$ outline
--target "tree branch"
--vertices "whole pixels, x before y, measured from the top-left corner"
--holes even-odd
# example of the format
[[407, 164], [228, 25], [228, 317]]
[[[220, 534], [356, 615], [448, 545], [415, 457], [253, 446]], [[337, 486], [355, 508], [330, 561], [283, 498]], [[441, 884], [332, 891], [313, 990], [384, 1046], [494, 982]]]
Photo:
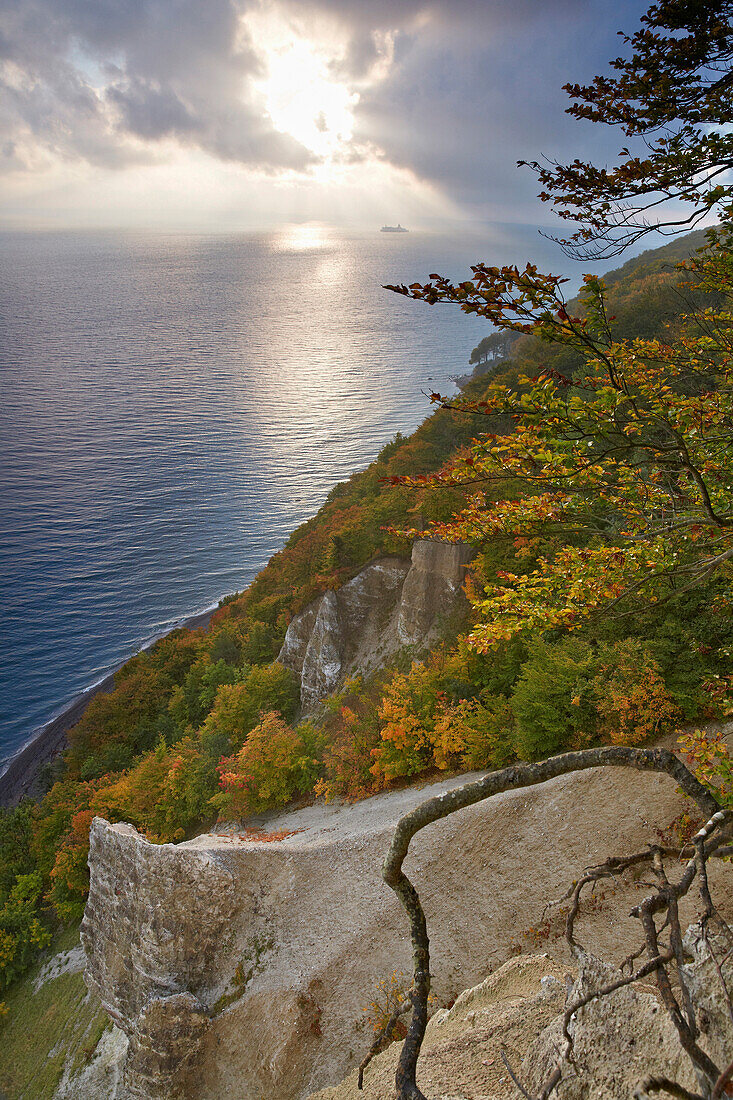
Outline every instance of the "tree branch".
[[[430, 988], [430, 971], [429, 940], [425, 915], [417, 891], [401, 869], [412, 839], [422, 828], [455, 812], [505, 791], [533, 786], [559, 776], [597, 767], [632, 767], [642, 771], [664, 772], [676, 780], [684, 792], [693, 799], [708, 818], [719, 812], [720, 808], [715, 798], [671, 751], [662, 748], [638, 749], [621, 746], [612, 746], [564, 754], [533, 764], [521, 764], [488, 774], [478, 780], [429, 800], [402, 817], [397, 825], [383, 865], [382, 873], [384, 881], [396, 893], [408, 916], [413, 949], [414, 980], [413, 1009], [407, 1036], [403, 1044], [396, 1075], [396, 1095], [399, 1100], [426, 1100], [416, 1083], [416, 1067], [428, 1019], [428, 999]], [[656, 948], [652, 954], [657, 957], [660, 953]]]

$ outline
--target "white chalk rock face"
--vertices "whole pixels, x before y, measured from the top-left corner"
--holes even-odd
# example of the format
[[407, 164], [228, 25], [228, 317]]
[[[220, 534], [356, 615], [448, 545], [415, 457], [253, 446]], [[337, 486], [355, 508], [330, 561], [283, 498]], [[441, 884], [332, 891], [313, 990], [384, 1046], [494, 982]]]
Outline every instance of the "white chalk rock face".
[[322, 601], [324, 596], [320, 596], [311, 602], [304, 610], [294, 617], [288, 626], [283, 644], [277, 660], [281, 664], [291, 669], [301, 676], [306, 653]]
[[701, 1043], [719, 1067], [726, 1067], [733, 1057], [733, 1023], [727, 991], [733, 988], [733, 956], [730, 951], [730, 942], [714, 921], [710, 921], [704, 929], [700, 923], [693, 924], [687, 929], [683, 941], [687, 963], [683, 968], [684, 978], [690, 992], [696, 1011]]
[[304, 656], [301, 674], [301, 698], [303, 705], [307, 706], [331, 693], [339, 683], [342, 667], [342, 651], [343, 643], [338, 600], [334, 590], [328, 590], [321, 600]]
[[144, 843], [133, 827], [122, 824], [111, 827], [95, 818], [90, 833], [90, 865], [93, 869], [91, 889], [80, 933], [87, 960], [85, 981], [99, 996], [105, 1010], [129, 1039], [122, 1094], [128, 1100], [176, 1100], [187, 1096], [187, 1078], [198, 1057], [209, 1021], [199, 997], [209, 1004], [219, 956], [226, 952], [234, 934], [233, 922], [242, 917], [242, 904], [232, 877], [222, 863], [202, 853], [193, 857], [171, 844], [155, 846]]
[[[465, 775], [420, 788], [390, 791], [348, 806], [316, 804], [267, 819], [270, 842], [260, 843], [232, 834], [205, 834], [177, 845], [150, 843], [130, 826], [95, 820], [91, 833], [89, 899], [82, 928], [87, 980], [127, 1040], [118, 1046], [125, 1100], [161, 1100], [162, 1096], [190, 1100], [300, 1100], [339, 1081], [363, 1059], [373, 1037], [365, 1012], [380, 979], [411, 971], [411, 950], [406, 915], [381, 878], [381, 863], [399, 817], [424, 801], [475, 777]], [[506, 960], [510, 944], [523, 928], [539, 923], [548, 898], [559, 897], [583, 867], [603, 861], [611, 851], [640, 849], [654, 830], [672, 820], [684, 806], [673, 781], [664, 775], [600, 768], [493, 798], [433, 824], [414, 838], [405, 866], [428, 914], [434, 993], [445, 1004]], [[593, 947], [618, 962], [638, 945], [638, 921], [626, 916], [640, 897], [637, 883], [620, 884], [601, 920], [593, 913]], [[466, 1076], [464, 1096], [494, 1095], [480, 1084], [490, 1062], [504, 1078], [498, 1020], [487, 1022], [486, 1049], [472, 1053], [457, 1034], [451, 1042]], [[376, 1065], [368, 1071], [363, 1100], [391, 1100], [394, 1077], [378, 1075]], [[459, 1076], [451, 1063], [443, 1077], [434, 1077], [428, 1096], [457, 1095]], [[515, 1067], [546, 1022], [544, 1000], [532, 1036], [523, 1031], [511, 1058]], [[625, 1030], [610, 1019], [602, 1025], [636, 1067], [635, 1053], [624, 1046]], [[591, 1026], [579, 1044], [590, 1053], [599, 1033]], [[75, 1099], [98, 1094], [73, 1083], [65, 1094]], [[711, 867], [714, 897], [728, 868]], [[439, 1068], [437, 1053], [424, 1061], [427, 1078]], [[552, 1002], [565, 991], [550, 982]], [[715, 1028], [720, 1006], [707, 1012]], [[479, 1012], [463, 999], [461, 1012]], [[381, 1080], [385, 1091], [373, 1092], [371, 1083]], [[447, 1036], [460, 1021], [437, 1030]], [[562, 949], [562, 941], [548, 943], [548, 950]]]
[[[606, 1100], [630, 1100], [646, 1077], [657, 1075], [670, 1077], [683, 1086], [695, 1090], [696, 1079], [689, 1059], [682, 1048], [675, 1028], [659, 999], [652, 991], [653, 977], [650, 983], [624, 987], [605, 997], [592, 1000], [575, 1015], [568, 1028], [573, 1040], [574, 1065], [565, 1064], [560, 1095], [571, 1100], [590, 1100], [594, 1097], [602, 1097]], [[539, 1095], [558, 1064], [558, 1052], [564, 1049], [563, 1016], [559, 1015], [529, 1047], [520, 1074], [528, 1090]], [[587, 952], [580, 952], [578, 975], [567, 996], [566, 1005], [571, 1004], [608, 984], [628, 975], [605, 963]]]
[[384, 558], [372, 563], [337, 591], [330, 590], [307, 606], [289, 625], [278, 660], [301, 677], [301, 702], [306, 711], [313, 709], [319, 701], [336, 689], [348, 675], [367, 674], [381, 666], [404, 645], [421, 650], [435, 640], [446, 620], [466, 600], [462, 590], [466, 568], [473, 551], [467, 546], [419, 540], [413, 546], [411, 563], [396, 557]]
[[452, 613], [462, 595], [462, 587], [465, 581], [466, 567], [473, 557], [472, 548], [465, 545], [419, 540], [413, 546], [411, 567], [403, 585], [397, 631], [402, 645], [418, 645], [431, 636], [434, 629], [444, 619]]

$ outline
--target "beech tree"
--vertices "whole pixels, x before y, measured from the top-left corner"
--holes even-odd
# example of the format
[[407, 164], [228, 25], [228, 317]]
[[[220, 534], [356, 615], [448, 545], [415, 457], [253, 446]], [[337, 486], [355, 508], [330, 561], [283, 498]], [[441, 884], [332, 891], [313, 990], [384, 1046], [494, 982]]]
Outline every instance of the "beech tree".
[[[471, 642], [481, 651], [518, 635], [576, 629], [590, 613], [627, 606], [640, 599], [656, 604], [716, 577], [715, 598], [730, 602], [733, 552], [733, 307], [733, 188], [725, 175], [733, 166], [733, 136], [724, 131], [733, 107], [733, 4], [712, 0], [663, 0], [648, 10], [636, 35], [623, 37], [631, 53], [610, 63], [618, 76], [598, 76], [587, 88], [568, 84], [574, 117], [620, 126], [627, 136], [647, 143], [644, 158], [623, 148], [619, 167], [600, 169], [576, 159], [570, 166], [534, 164], [545, 188], [541, 197], [580, 228], [562, 244], [577, 255], [613, 256], [661, 223], [669, 232], [689, 228], [718, 207], [723, 221], [688, 266], [691, 281], [710, 298], [701, 309], [689, 310], [668, 340], [618, 339], [601, 279], [587, 274], [578, 311], [569, 309], [559, 276], [541, 274], [536, 267], [474, 265], [471, 278], [457, 285], [435, 273], [425, 282], [387, 288], [430, 305], [447, 303], [484, 318], [501, 331], [535, 335], [580, 351], [583, 365], [568, 376], [548, 368], [511, 386], [495, 382], [480, 401], [431, 396], [438, 405], [483, 418], [486, 429], [437, 475], [394, 477], [397, 483], [463, 485], [472, 491], [465, 508], [448, 523], [432, 525], [432, 535], [475, 542], [506, 537], [531, 553], [535, 563], [524, 573], [503, 573], [473, 600], [478, 615]], [[571, 1017], [591, 1000], [653, 973], [666, 1011], [698, 1075], [699, 1094], [661, 1076], [641, 1082], [641, 1091], [704, 1100], [729, 1094], [733, 1063], [720, 1066], [700, 1047], [692, 999], [685, 982], [678, 902], [694, 885], [700, 890], [702, 933], [715, 922], [730, 936], [711, 899], [705, 866], [711, 855], [730, 854], [731, 814], [671, 751], [614, 746], [571, 753], [534, 764], [517, 764], [425, 802], [400, 820], [384, 862], [383, 878], [398, 896], [410, 922], [414, 968], [413, 987], [387, 1023], [385, 1037], [401, 1013], [412, 1012], [396, 1073], [397, 1100], [425, 1100], [415, 1075], [428, 1015], [430, 956], [426, 917], [418, 893], [402, 868], [411, 840], [424, 827], [482, 799], [586, 768], [618, 766], [667, 772], [709, 819], [685, 849], [667, 853], [659, 844], [590, 869], [573, 886], [566, 936], [570, 949], [577, 949], [574, 927], [583, 888], [629, 867], [645, 865], [656, 881], [653, 890], [634, 911], [643, 929], [645, 963], [635, 972], [566, 1007], [558, 1066], [534, 1099], [506, 1064], [520, 1093], [531, 1100], [546, 1100], [558, 1090], [572, 1047]], [[663, 858], [687, 858], [674, 882], [667, 875]], [[663, 213], [668, 200], [690, 203], [692, 214]], [[360, 1081], [380, 1042], [379, 1036], [360, 1068]]]
[[610, 62], [614, 75], [597, 75], [589, 85], [569, 83], [563, 87], [574, 101], [567, 111], [574, 117], [619, 128], [632, 145], [621, 148], [616, 166], [600, 167], [577, 158], [570, 163], [529, 161], [543, 188], [539, 198], [553, 205], [559, 217], [579, 224], [577, 230], [561, 242], [569, 253], [581, 258], [613, 257], [648, 233], [661, 227], [669, 233], [692, 228], [712, 211], [729, 203], [733, 190], [729, 176], [733, 163], [733, 137], [728, 126], [733, 110], [733, 4], [728, 0], [660, 0], [642, 17], [640, 29], [630, 36], [620, 32], [627, 54]]
[[[688, 264], [699, 290], [715, 292], [717, 304], [683, 317], [673, 340], [616, 340], [606, 306], [602, 280], [585, 275], [581, 317], [569, 315], [559, 278], [527, 268], [474, 266], [472, 279], [456, 286], [435, 275], [428, 284], [391, 288], [427, 303], [452, 302], [505, 328], [568, 344], [585, 355], [585, 364], [570, 377], [549, 369], [512, 387], [495, 382], [482, 400], [446, 400], [433, 393], [433, 402], [487, 419], [489, 427], [438, 474], [394, 478], [406, 485], [461, 485], [473, 491], [465, 508], [446, 523], [431, 525], [433, 536], [472, 542], [505, 537], [541, 549], [534, 568], [524, 574], [502, 573], [484, 597], [474, 600], [479, 617], [470, 639], [481, 652], [520, 633], [535, 634], [553, 627], [577, 628], [590, 613], [642, 598], [650, 603], [668, 599], [719, 573], [729, 591], [729, 563], [733, 556], [733, 318], [730, 295], [733, 277], [733, 242], [728, 225], [711, 234], [711, 244]], [[553, 553], [553, 535], [561, 539]]]

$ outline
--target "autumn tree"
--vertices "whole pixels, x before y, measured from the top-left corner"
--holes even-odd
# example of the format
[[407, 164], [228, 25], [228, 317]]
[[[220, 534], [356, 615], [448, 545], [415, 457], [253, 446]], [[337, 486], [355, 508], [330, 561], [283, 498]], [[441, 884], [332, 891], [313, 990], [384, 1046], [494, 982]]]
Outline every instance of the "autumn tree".
[[[488, 428], [433, 478], [402, 477], [403, 484], [458, 484], [471, 491], [467, 506], [447, 523], [433, 525], [432, 534], [452, 540], [508, 539], [530, 541], [543, 537], [548, 548], [527, 573], [504, 572], [476, 604], [480, 618], [472, 633], [473, 644], [485, 651], [502, 640], [555, 627], [574, 630], [597, 609], [629, 607], [635, 598], [660, 603], [718, 574], [721, 595], [728, 591], [728, 563], [733, 557], [733, 446], [733, 335], [730, 292], [733, 278], [733, 241], [727, 225], [714, 234], [710, 246], [690, 262], [690, 273], [700, 289], [716, 292], [718, 305], [685, 317], [675, 340], [616, 340], [601, 279], [586, 275], [580, 316], [569, 315], [558, 277], [541, 275], [534, 269], [474, 267], [472, 279], [455, 287], [437, 276], [423, 286], [396, 289], [429, 303], [449, 301], [508, 328], [567, 344], [584, 353], [584, 365], [569, 378], [551, 370], [520, 381], [519, 387], [492, 384], [482, 400], [435, 401], [483, 419]], [[554, 550], [548, 535], [558, 535]]]
[[221, 792], [211, 800], [221, 814], [241, 815], [275, 808], [286, 804], [298, 795], [311, 792], [318, 776], [322, 742], [322, 735], [310, 722], [304, 721], [294, 728], [286, 723], [278, 712], [270, 712], [262, 715], [259, 722], [248, 734], [244, 743], [237, 753], [221, 760], [219, 767]]
[[512, 339], [511, 334], [503, 334], [497, 332], [483, 338], [472, 351], [469, 361], [471, 365], [487, 364], [501, 359], [507, 355]]
[[577, 158], [567, 165], [553, 161], [531, 162], [543, 188], [539, 198], [553, 205], [558, 216], [579, 226], [562, 244], [569, 253], [581, 258], [612, 257], [660, 226], [669, 233], [692, 228], [710, 213], [730, 203], [733, 192], [729, 174], [733, 164], [733, 136], [728, 125], [733, 109], [733, 4], [728, 0], [660, 0], [641, 19], [641, 28], [631, 35], [620, 33], [626, 53], [610, 62], [613, 73], [596, 76], [588, 86], [570, 82], [563, 87], [574, 101], [567, 111], [573, 117], [618, 128], [628, 143], [622, 147], [614, 167], [599, 166]]
[[[596, 77], [590, 86], [568, 85], [574, 117], [618, 126], [636, 149], [623, 148], [618, 167], [600, 169], [589, 163], [535, 165], [545, 190], [541, 197], [580, 228], [562, 244], [573, 254], [599, 257], [617, 254], [661, 223], [670, 232], [693, 226], [717, 208], [723, 221], [688, 266], [690, 280], [709, 300], [684, 316], [667, 339], [623, 339], [615, 329], [602, 280], [587, 274], [577, 309], [567, 303], [559, 276], [541, 274], [536, 267], [474, 265], [470, 278], [458, 285], [434, 273], [426, 283], [388, 288], [429, 305], [452, 304], [506, 332], [530, 334], [574, 350], [579, 365], [566, 374], [549, 367], [512, 385], [493, 383], [481, 400], [432, 398], [438, 405], [477, 418], [477, 437], [437, 475], [395, 477], [400, 485], [460, 485], [470, 494], [465, 508], [449, 522], [431, 526], [434, 536], [478, 542], [505, 540], [532, 551], [525, 571], [503, 571], [473, 598], [477, 617], [471, 641], [482, 652], [519, 638], [574, 631], [592, 614], [633, 611], [635, 603], [660, 604], [710, 581], [710, 598], [730, 607], [733, 551], [733, 230], [731, 223], [733, 140], [727, 126], [733, 104], [733, 3], [663, 0], [649, 9], [637, 34], [624, 38], [628, 55], [610, 63], [616, 75]], [[633, 974], [567, 1007], [557, 1067], [541, 1089], [542, 1100], [556, 1094], [573, 1053], [568, 1021], [589, 999], [654, 973], [662, 1002], [699, 1077], [700, 1095], [664, 1078], [647, 1079], [640, 1089], [698, 1100], [728, 1094], [733, 1065], [716, 1065], [697, 1042], [697, 1025], [682, 971], [683, 951], [677, 904], [695, 882], [700, 888], [702, 928], [718, 918], [708, 887], [705, 862], [730, 842], [731, 816], [671, 751], [630, 747], [659, 706], [649, 695], [662, 687], [653, 664], [632, 651], [615, 655], [603, 675], [612, 689], [602, 721], [611, 719], [618, 744], [512, 766], [424, 803], [400, 819], [383, 866], [383, 880], [395, 891], [409, 919], [413, 952], [414, 984], [387, 1024], [406, 1011], [412, 1012], [395, 1077], [398, 1100], [424, 1100], [415, 1075], [428, 1015], [431, 965], [426, 917], [419, 895], [402, 867], [412, 839], [423, 827], [482, 799], [582, 769], [608, 765], [657, 770], [672, 776], [709, 819], [687, 848], [674, 854], [687, 860], [673, 883], [660, 846], [592, 868], [574, 885], [567, 927], [568, 945], [577, 948], [572, 927], [584, 886], [633, 865], [648, 865], [657, 885], [634, 912], [643, 926], [645, 963]], [[615, 681], [628, 665], [645, 680], [619, 712]], [[376, 1042], [360, 1069], [360, 1080], [377, 1046]], [[678, 213], [680, 202], [689, 204], [691, 214]], [[522, 1095], [530, 1096], [506, 1065]], [[658, 938], [668, 928], [669, 948]]]

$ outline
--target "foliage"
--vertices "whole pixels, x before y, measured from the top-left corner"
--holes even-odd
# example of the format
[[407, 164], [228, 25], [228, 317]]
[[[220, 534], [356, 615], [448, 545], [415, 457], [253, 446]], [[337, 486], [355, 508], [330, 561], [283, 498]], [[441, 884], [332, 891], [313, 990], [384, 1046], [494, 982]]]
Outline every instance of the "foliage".
[[469, 360], [470, 364], [474, 366], [475, 373], [480, 373], [480, 367], [487, 367], [489, 363], [500, 361], [507, 356], [514, 338], [510, 334], [497, 332], [484, 337], [472, 351]]
[[261, 716], [260, 721], [249, 733], [241, 749], [233, 756], [222, 759], [219, 767], [221, 792], [213, 797], [212, 802], [223, 815], [241, 816], [254, 811], [262, 811], [284, 805], [297, 795], [311, 792], [319, 772], [319, 762], [322, 745], [322, 734], [309, 722], [303, 722], [294, 728], [288, 725], [277, 712], [270, 712]]
[[[731, 198], [733, 191], [727, 174], [733, 164], [733, 138], [728, 125], [733, 107], [731, 64], [733, 57], [733, 4], [728, 0], [658, 0], [641, 19], [641, 28], [632, 35], [622, 35], [628, 54], [610, 62], [615, 75], [596, 76], [590, 85], [566, 84], [565, 89], [574, 101], [566, 112], [575, 117], [620, 128], [630, 145], [621, 149], [617, 166], [600, 168], [578, 159], [569, 164], [531, 162], [543, 188], [539, 198], [551, 203], [561, 218], [580, 223], [580, 228], [563, 243], [570, 252], [584, 257], [614, 256], [655, 228], [658, 219], [673, 231], [692, 226]], [[687, 215], [677, 205], [680, 201], [693, 210]]]
[[680, 717], [679, 712], [666, 686], [658, 663], [638, 639], [627, 638], [613, 646], [606, 647], [598, 653], [597, 664], [598, 672], [593, 682], [598, 716], [597, 733], [601, 740], [624, 745], [636, 745], [669, 731]]
[[728, 743], [722, 732], [698, 729], [681, 737], [678, 742], [679, 747], [684, 755], [688, 766], [702, 783], [710, 787], [718, 800], [724, 805], [733, 807], [733, 760]]
[[[134, 658], [116, 675], [114, 692], [98, 694], [91, 700], [80, 721], [69, 733], [70, 747], [66, 757], [69, 775], [81, 778], [81, 768], [87, 763], [85, 778], [94, 779], [110, 770], [126, 766], [134, 756], [154, 747], [156, 725], [165, 711], [169, 695], [181, 671], [181, 656], [183, 668], [195, 657], [195, 643], [180, 638], [184, 653], [179, 655], [174, 641], [169, 641], [165, 651], [160, 653], [153, 649]], [[95, 762], [90, 769], [89, 762], [93, 757]], [[166, 657], [170, 664], [170, 671], [166, 666]]]
[[564, 637], [552, 643], [537, 638], [529, 648], [529, 654], [516, 683], [510, 702], [515, 721], [514, 747], [519, 758], [530, 760], [540, 759], [569, 748], [578, 749], [600, 741], [623, 745], [637, 745], [674, 728], [679, 712], [661, 674], [659, 665], [647, 647], [639, 639], [625, 638], [615, 643], [592, 647], [584, 637]]
[[353, 800], [361, 798], [373, 792], [377, 785], [373, 771], [374, 758], [373, 753], [380, 742], [380, 728], [378, 714], [378, 704], [363, 693], [356, 693], [345, 705], [340, 699], [332, 714], [326, 721], [324, 731], [327, 737], [323, 757], [323, 774], [314, 786], [315, 793], [329, 801], [338, 796]]
[[470, 770], [500, 768], [509, 764], [516, 757], [513, 737], [514, 717], [509, 703], [502, 697], [481, 702], [474, 700], [465, 700], [457, 704], [453, 709], [452, 719], [460, 729], [461, 766]]
[[19, 875], [0, 908], [0, 991], [7, 988], [27, 967], [41, 948], [47, 945], [51, 938], [51, 933], [39, 918], [37, 911], [43, 888], [41, 874], [35, 872]]
[[214, 763], [210, 765], [210, 778], [207, 786], [206, 764], [199, 742], [190, 735], [169, 747], [161, 740], [153, 753], [145, 755], [135, 767], [102, 788], [91, 801], [93, 812], [110, 820], [127, 820], [154, 840], [170, 841], [183, 839], [189, 826], [207, 817], [207, 801], [214, 788]]
[[89, 885], [88, 852], [89, 831], [94, 814], [90, 809], [81, 811], [72, 817], [70, 829], [57, 851], [53, 867], [50, 872], [51, 885], [46, 898], [52, 904], [57, 915], [64, 922], [80, 920], [83, 912]]
[[[733, 272], [732, 238], [724, 226], [689, 266], [700, 288], [723, 296], [724, 303], [684, 317], [684, 329], [672, 344], [657, 340], [615, 340], [602, 282], [594, 276], [585, 276], [585, 316], [568, 315], [555, 277], [517, 269], [474, 267], [474, 281], [454, 287], [441, 278], [404, 292], [428, 302], [453, 301], [490, 319], [502, 317], [506, 327], [532, 332], [584, 352], [586, 363], [569, 378], [549, 371], [523, 380], [520, 388], [494, 383], [483, 401], [463, 401], [454, 406], [487, 418], [489, 429], [431, 481], [465, 485], [476, 490], [463, 511], [450, 523], [434, 525], [433, 534], [449, 539], [508, 539], [530, 544], [541, 535], [548, 549], [528, 573], [503, 572], [486, 598], [475, 602], [481, 619], [471, 638], [480, 650], [524, 632], [529, 635], [555, 627], [575, 629], [598, 608], [612, 607], [631, 597], [657, 603], [699, 584], [719, 571], [724, 587], [733, 550], [728, 492], [733, 479], [733, 455], [729, 443], [733, 426], [733, 378], [729, 342], [732, 331], [729, 294]], [[490, 489], [511, 482], [516, 493], [491, 500]], [[560, 540], [554, 547], [547, 537], [554, 533]]]
[[[189, 725], [196, 727], [202, 723], [211, 710], [220, 686], [235, 684], [238, 679], [238, 669], [222, 658], [215, 661], [211, 660], [208, 654], [202, 654], [188, 672], [182, 685], [174, 689], [169, 706], [169, 711], [181, 729]], [[222, 651], [219, 642], [223, 635], [228, 642], [228, 637], [221, 632], [213, 647], [218, 652]], [[229, 652], [228, 647], [223, 647]]]
[[35, 862], [31, 849], [33, 830], [33, 803], [26, 801], [12, 809], [0, 808], [0, 906], [4, 903], [15, 883], [18, 876], [30, 873], [35, 869]]
[[529, 655], [515, 686], [510, 703], [515, 719], [515, 748], [520, 759], [533, 761], [552, 755], [568, 747], [577, 748], [587, 747], [595, 738], [597, 719], [594, 684], [597, 663], [595, 653], [580, 639], [568, 638], [554, 644], [538, 639], [529, 647]]
[[[369, 1024], [374, 1032], [378, 1035], [384, 1032], [393, 1014], [407, 999], [410, 988], [410, 981], [403, 971], [394, 970], [388, 977], [380, 979], [376, 982], [371, 995], [372, 999], [364, 1010]], [[385, 1043], [403, 1038], [407, 1032], [403, 1022], [397, 1020], [394, 1025], [390, 1034], [384, 1036]]]
[[[411, 776], [426, 771], [433, 762], [436, 736], [435, 724], [443, 699], [440, 692], [440, 678], [434, 665], [414, 662], [408, 673], [395, 675], [385, 692], [379, 713], [382, 723], [380, 744], [373, 750], [374, 762], [371, 771], [379, 780], [388, 781], [400, 777]], [[443, 731], [443, 761], [450, 755], [450, 742], [449, 729]]]
[[398, 673], [387, 683], [379, 710], [381, 722], [380, 742], [371, 750], [374, 761], [371, 770], [379, 786], [400, 777], [418, 774], [434, 768], [439, 770], [501, 767], [513, 758], [512, 732], [513, 720], [510, 708], [505, 698], [480, 689], [480, 685], [466, 679], [466, 651], [460, 643], [450, 652], [434, 651], [424, 663], [414, 662], [407, 673]]
[[299, 688], [296, 676], [292, 671], [279, 664], [256, 666], [243, 671], [240, 683], [219, 687], [213, 706], [202, 727], [202, 738], [204, 742], [217, 738], [230, 750], [241, 746], [250, 730], [257, 724], [261, 713], [265, 710], [276, 710], [289, 720], [294, 716], [299, 700]]

